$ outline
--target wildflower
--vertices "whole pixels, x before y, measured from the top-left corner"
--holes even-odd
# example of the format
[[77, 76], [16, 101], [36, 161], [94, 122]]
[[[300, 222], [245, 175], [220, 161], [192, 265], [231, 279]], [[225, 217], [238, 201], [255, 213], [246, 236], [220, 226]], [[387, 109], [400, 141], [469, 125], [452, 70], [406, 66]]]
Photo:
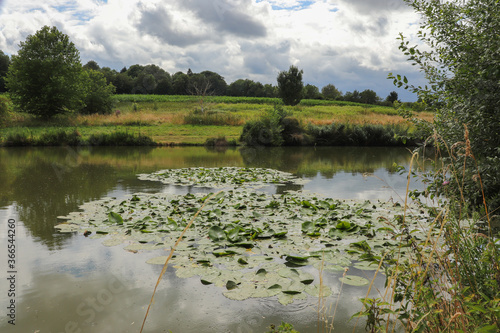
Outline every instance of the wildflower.
[[115, 113], [116, 116], [118, 117], [121, 113], [121, 111], [120, 110], [116, 110]]
[[442, 185], [445, 186], [449, 184], [450, 182], [448, 180], [444, 180], [446, 181], [443, 181]]

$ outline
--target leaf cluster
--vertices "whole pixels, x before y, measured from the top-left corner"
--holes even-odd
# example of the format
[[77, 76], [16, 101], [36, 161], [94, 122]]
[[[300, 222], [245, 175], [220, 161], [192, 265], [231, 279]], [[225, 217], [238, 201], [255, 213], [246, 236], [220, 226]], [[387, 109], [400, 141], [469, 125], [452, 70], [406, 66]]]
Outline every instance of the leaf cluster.
[[[436, 112], [435, 120], [432, 126], [437, 135], [433, 143], [448, 150], [448, 160], [455, 170], [468, 179], [462, 186], [454, 187], [455, 195], [470, 199], [470, 203], [477, 207], [482, 205], [482, 195], [479, 182], [472, 180], [477, 168], [481, 174], [484, 193], [490, 209], [496, 209], [500, 204], [500, 166], [498, 162], [500, 158], [500, 101], [500, 52], [500, 3], [496, 0], [444, 1], [432, 0], [404, 0], [422, 16], [421, 26], [417, 36], [426, 47], [417, 44], [413, 45], [401, 34], [399, 47], [412, 63], [425, 73], [429, 85], [421, 86], [412, 85], [405, 76], [389, 74], [398, 87], [403, 87], [417, 93], [419, 97], [428, 107]], [[460, 194], [460, 187], [464, 192]]]

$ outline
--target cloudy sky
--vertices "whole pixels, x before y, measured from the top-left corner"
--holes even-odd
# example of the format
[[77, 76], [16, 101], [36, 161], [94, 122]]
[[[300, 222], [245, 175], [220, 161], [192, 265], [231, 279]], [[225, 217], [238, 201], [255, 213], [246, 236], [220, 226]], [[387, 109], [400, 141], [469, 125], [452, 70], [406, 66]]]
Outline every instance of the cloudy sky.
[[418, 16], [400, 0], [329, 0], [307, 1], [285, 0], [45, 0], [0, 0], [0, 50], [9, 55], [17, 53], [19, 43], [45, 25], [55, 26], [70, 37], [80, 51], [82, 63], [92, 60], [118, 70], [134, 64], [156, 64], [172, 74], [190, 68], [195, 72], [209, 70], [219, 73], [230, 83], [240, 78], [248, 78], [265, 83], [276, 84], [277, 73], [293, 64], [304, 70], [304, 82], [321, 87], [332, 82], [341, 92], [370, 89], [374, 90], [383, 98], [395, 89], [402, 100], [415, 100], [415, 96], [403, 90], [396, 89], [386, 75], [391, 72], [407, 75], [412, 83], [423, 84], [422, 75], [412, 67], [398, 49], [398, 36], [400, 31], [409, 37], [414, 37], [418, 26]]

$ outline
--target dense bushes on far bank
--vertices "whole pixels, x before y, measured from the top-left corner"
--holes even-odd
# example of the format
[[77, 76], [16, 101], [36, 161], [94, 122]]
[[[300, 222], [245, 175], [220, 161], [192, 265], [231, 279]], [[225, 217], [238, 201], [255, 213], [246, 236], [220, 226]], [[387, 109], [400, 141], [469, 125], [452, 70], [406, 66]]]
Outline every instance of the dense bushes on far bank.
[[410, 125], [394, 124], [379, 125], [371, 124], [361, 124], [363, 125], [334, 123], [327, 125], [314, 125], [310, 124], [303, 126], [295, 117], [283, 110], [282, 106], [276, 105], [274, 109], [259, 119], [248, 122], [244, 125], [240, 141], [251, 146], [279, 146], [284, 145], [293, 146], [308, 145], [331, 146], [414, 146], [426, 139], [424, 133], [410, 132]]
[[117, 131], [110, 133], [92, 134], [88, 139], [84, 139], [77, 130], [69, 131], [61, 129], [59, 130], [45, 132], [37, 137], [34, 137], [30, 132], [20, 131], [12, 134], [8, 134], [5, 138], [0, 138], [0, 146], [12, 147], [19, 146], [153, 146], [157, 144], [150, 137], [142, 135], [137, 135], [121, 131]]

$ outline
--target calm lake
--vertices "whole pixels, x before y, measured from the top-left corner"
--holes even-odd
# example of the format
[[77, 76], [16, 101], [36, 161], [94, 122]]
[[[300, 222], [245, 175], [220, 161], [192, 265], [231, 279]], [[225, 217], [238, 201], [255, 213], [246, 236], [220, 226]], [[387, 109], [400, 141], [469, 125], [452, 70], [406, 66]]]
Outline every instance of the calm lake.
[[[61, 234], [56, 232], [57, 217], [76, 211], [81, 204], [104, 197], [122, 197], [137, 192], [157, 193], [164, 192], [181, 194], [212, 191], [204, 188], [174, 186], [138, 179], [137, 174], [172, 168], [233, 166], [271, 168], [292, 173], [310, 181], [304, 185], [295, 185], [267, 188], [267, 192], [278, 193], [288, 190], [304, 190], [332, 198], [404, 201], [408, 177], [397, 172], [393, 164], [409, 166], [411, 153], [404, 148], [308, 147], [211, 150], [203, 147], [149, 148], [0, 148], [0, 221], [1, 257], [0, 332], [139, 332], [153, 290], [162, 266], [146, 264], [146, 260], [166, 253], [142, 252], [134, 253], [123, 250], [123, 246], [105, 247], [100, 240], [87, 238], [80, 234]], [[144, 332], [265, 332], [268, 325], [288, 321], [301, 333], [318, 332], [318, 299], [313, 297], [284, 306], [274, 298], [233, 301], [224, 297], [220, 287], [201, 284], [199, 278], [180, 279], [176, 277], [174, 268], [170, 266], [159, 287]], [[324, 281], [335, 293], [326, 300], [327, 307], [338, 305], [334, 325], [336, 332], [352, 331], [357, 320], [349, 320], [350, 316], [361, 309], [360, 297], [365, 297], [367, 288], [344, 285], [341, 293], [339, 278], [343, 272], [324, 273]], [[8, 221], [15, 221], [15, 267], [7, 267]], [[5, 312], [12, 299], [15, 300], [15, 326], [9, 324]], [[8, 271], [15, 271], [15, 296], [9, 295]], [[359, 275], [371, 278], [373, 271], [358, 271]], [[364, 332], [364, 322], [357, 323], [356, 331]], [[380, 278], [376, 284], [382, 293], [384, 279]], [[412, 180], [411, 189], [423, 187]]]

